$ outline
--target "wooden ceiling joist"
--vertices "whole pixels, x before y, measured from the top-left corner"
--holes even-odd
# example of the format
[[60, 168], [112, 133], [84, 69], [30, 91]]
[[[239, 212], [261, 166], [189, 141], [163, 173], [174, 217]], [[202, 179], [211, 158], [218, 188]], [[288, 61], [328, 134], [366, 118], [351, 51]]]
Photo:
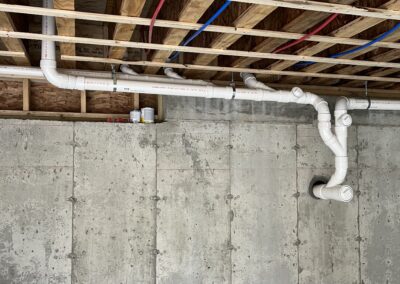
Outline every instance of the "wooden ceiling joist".
[[[236, 28], [253, 28], [265, 18], [273, 12], [277, 7], [262, 5], [252, 5], [244, 12], [234, 21], [233, 26]], [[210, 45], [211, 48], [222, 49], [227, 49], [242, 37], [239, 35], [225, 34], [221, 34], [213, 40], [213, 41]], [[198, 65], [208, 65], [218, 57], [214, 55], [206, 55], [202, 54], [202, 55], [197, 56], [193, 62], [193, 64]], [[185, 72], [184, 75], [187, 76], [191, 76], [194, 74], [191, 72]], [[212, 77], [214, 74], [208, 74], [208, 77]]]
[[[75, 20], [61, 17], [57, 17], [56, 20], [57, 31], [59, 35], [66, 36], [75, 36]], [[75, 0], [54, 0], [54, 8], [56, 9], [74, 11], [75, 9]], [[76, 53], [75, 43], [60, 43], [60, 51], [62, 55], [67, 55], [74, 56]], [[65, 68], [75, 68], [76, 66], [75, 62], [61, 62], [61, 66]]]
[[[371, 18], [359, 18], [331, 32], [330, 36], [335, 37], [344, 37], [349, 38], [362, 32], [370, 28], [375, 26], [384, 21], [383, 19]], [[295, 54], [302, 55], [313, 56], [335, 45], [335, 43], [320, 43], [313, 45], [308, 45], [300, 50]], [[297, 62], [282, 61], [273, 64], [268, 68], [275, 70], [284, 70], [292, 66]], [[393, 8], [396, 9], [400, 7], [400, 2], [396, 0], [391, 0], [386, 4], [382, 6], [382, 8], [391, 9]], [[319, 72], [323, 70], [319, 64], [315, 64], [311, 66], [304, 69], [304, 71], [315, 72]], [[332, 66], [329, 64], [328, 68]]]
[[[80, 19], [119, 24], [150, 26], [150, 19], [138, 17], [131, 17], [74, 11], [70, 11], [18, 5], [0, 4], [0, 11], [6, 12], [11, 11], [14, 13], [18, 13], [32, 15], [43, 15], [69, 19]], [[227, 38], [233, 35], [240, 37], [245, 36], [250, 36], [270, 38], [275, 38], [291, 40], [297, 40], [305, 35], [301, 33], [256, 29], [214, 25], [209, 25], [205, 31], [209, 32], [227, 34]], [[307, 38], [307, 41], [328, 43], [335, 44], [342, 44], [359, 46], [369, 42], [367, 40], [345, 37], [341, 37], [334, 33], [334, 36], [316, 35]], [[196, 23], [191, 23], [175, 21], [165, 20], [160, 19], [155, 22], [154, 26], [177, 29], [192, 30], [197, 30], [203, 25]], [[400, 44], [383, 41], [373, 44], [377, 47], [390, 48], [400, 48]], [[259, 7], [265, 6], [260, 4]]]
[[[294, 32], [296, 33], [303, 32], [311, 28], [328, 17], [329, 17], [329, 14], [310, 11], [304, 11], [304, 12], [284, 26], [281, 30], [287, 32]], [[281, 39], [274, 38], [270, 39], [266, 39], [252, 49], [252, 51], [257, 52], [271, 52], [280, 46], [286, 43], [288, 41]], [[260, 59], [250, 58], [241, 58], [234, 61], [232, 65], [234, 67], [243, 67], [248, 66], [258, 61]], [[215, 77], [218, 79], [224, 78], [227, 74], [225, 73], [220, 73]], [[356, 0], [346, 0], [343, 2], [351, 3]]]
[[[366, 17], [377, 18], [387, 20], [400, 20], [400, 12], [398, 11], [388, 9], [365, 7], [367, 8], [360, 8], [345, 4], [336, 4], [341, 1], [318, 2], [303, 0], [273, 1], [275, 0], [232, 0], [235, 2], [263, 5], [269, 6], [282, 7], [305, 10], [313, 12], [321, 12], [330, 14], [333, 13], [337, 13], [362, 17]], [[39, 10], [44, 16], [46, 9], [44, 8], [20, 5], [0, 4], [0, 10], [6, 12], [37, 14]], [[73, 13], [65, 13], [65, 17], [74, 18], [84, 16], [85, 13], [80, 13], [77, 15], [73, 15]], [[61, 16], [59, 11], [54, 11], [50, 14], [56, 17]], [[136, 24], [127, 18], [126, 18], [124, 23], [131, 24]], [[196, 6], [200, 8], [202, 1], [198, 1], [199, 5]], [[108, 15], [108, 19], [112, 18], [112, 15]], [[94, 20], [91, 18], [87, 18], [87, 20]], [[191, 21], [182, 21], [186, 23]]]
[[[201, 17], [206, 11], [214, 1], [212, 0], [187, 0], [187, 1], [179, 16], [179, 21], [183, 22], [194, 23], [198, 22]], [[163, 41], [163, 44], [168, 45], [179, 45], [184, 39], [188, 34], [189, 31], [185, 30], [177, 29], [170, 29], [167, 34]], [[152, 61], [165, 62], [172, 53], [174, 51], [158, 51], [152, 56]], [[154, 74], [158, 72], [159, 68], [157, 67], [149, 67], [145, 69], [145, 73]]]
[[[123, 16], [137, 17], [141, 15], [144, 5], [146, 1], [144, 0], [122, 0], [120, 11], [120, 14]], [[134, 30], [136, 26], [128, 24], [117, 24], [114, 29], [113, 38], [114, 40], [129, 41], [133, 34]], [[109, 52], [109, 58], [121, 59], [125, 56], [126, 48], [122, 47], [112, 47]]]
[[327, 2], [320, 2], [305, 0], [232, 0], [232, 1], [252, 4], [256, 4], [272, 6], [295, 9], [299, 9], [303, 10], [319, 12], [330, 13], [336, 13], [338, 12], [342, 14], [355, 16], [376, 18], [383, 19], [395, 20], [400, 21], [400, 12], [396, 11], [369, 7], [360, 8], [346, 4], [339, 4]]
[[[386, 52], [369, 58], [369, 61], [377, 61], [384, 60], [387, 62], [394, 61], [392, 60], [397, 60], [400, 56], [400, 50], [393, 50]], [[338, 74], [345, 74], [349, 75], [356, 74], [363, 71], [368, 70], [370, 67], [353, 66], [349, 68], [345, 67], [340, 69], [333, 72], [333, 73]], [[326, 79], [322, 81], [316, 81], [316, 83], [322, 83], [328, 85], [336, 84], [337, 82], [336, 80], [332, 80]], [[390, 70], [394, 73], [399, 71], [400, 70], [392, 69], [388, 69]], [[400, 41], [400, 35], [396, 35], [398, 41], [399, 39]], [[378, 76], [383, 77], [382, 75], [378, 73]], [[384, 74], [388, 74], [387, 70]], [[327, 67], [323, 70], [328, 69]]]
[[[166, 33], [160, 44], [152, 44], [132, 40], [134, 31], [137, 25], [150, 26], [150, 19], [141, 17], [155, 4], [147, 5], [145, 0], [116, 0], [120, 5], [120, 15], [101, 14], [104, 10], [104, 0], [100, 5], [95, 1], [55, 0], [55, 9], [0, 3], [0, 18], [3, 30], [0, 30], [0, 39], [6, 43], [0, 55], [14, 58], [18, 65], [28, 65], [29, 61], [23, 43], [27, 40], [32, 61], [36, 66], [40, 55], [40, 45], [31, 41], [52, 40], [60, 43], [62, 59], [60, 66], [75, 67], [75, 62], [93, 62], [118, 65], [124, 63], [143, 67], [145, 73], [156, 74], [162, 66], [180, 69], [186, 77], [190, 78], [198, 75], [203, 78], [225, 79], [234, 72], [253, 72], [263, 81], [280, 80], [278, 84], [290, 85], [294, 83], [301, 85], [305, 83], [316, 86], [341, 84], [342, 89], [355, 86], [362, 88], [365, 81], [371, 86], [387, 87], [400, 82], [397, 76], [400, 72], [400, 33], [395, 33], [375, 44], [356, 53], [338, 58], [332, 58], [327, 55], [327, 49], [334, 47], [335, 52], [343, 50], [343, 45], [352, 46], [360, 46], [369, 42], [368, 38], [376, 38], [382, 31], [383, 26], [389, 26], [393, 23], [382, 23], [388, 19], [400, 20], [400, 0], [378, 0], [372, 3], [379, 8], [360, 8], [351, 5], [360, 5], [369, 1], [343, 0], [318, 1], [298, 0], [233, 0], [233, 2], [249, 3], [251, 5], [240, 5], [233, 3], [218, 21], [229, 25], [210, 25], [205, 31], [213, 33], [211, 42], [207, 36], [199, 37], [194, 44], [187, 46], [179, 46], [189, 33], [198, 30], [203, 25], [199, 22], [205, 13], [218, 8], [224, 1], [218, 2], [210, 0], [183, 0], [180, 10], [170, 8], [162, 11], [154, 26], [166, 28]], [[17, 31], [11, 20], [19, 18], [9, 13], [52, 16], [56, 18], [58, 35], [47, 35]], [[290, 54], [281, 53], [275, 54], [274, 50], [290, 41], [303, 37], [305, 32], [319, 25], [333, 13], [352, 15], [357, 17], [339, 16], [330, 27], [306, 39], [309, 43], [293, 53], [293, 47]], [[75, 33], [79, 30], [81, 25], [86, 27], [93, 26], [77, 19], [116, 24], [112, 37], [108, 38], [102, 31], [96, 34], [88, 31], [84, 37], [77, 37]], [[168, 63], [168, 58], [174, 51], [196, 54], [183, 59], [195, 58], [190, 62]], [[137, 53], [126, 52], [128, 48], [140, 50], [151, 50], [149, 61], [133, 61]], [[292, 71], [288, 69], [300, 61], [312, 61], [316, 63], [301, 70]], [[97, 7], [97, 14], [73, 10], [82, 8], [85, 3], [91, 3]], [[75, 47], [78, 43], [85, 51], [86, 57], [76, 56]], [[33, 23], [29, 23], [29, 30], [38, 32], [38, 24], [35, 17]], [[274, 27], [278, 30], [255, 29], [260, 22], [262, 27]], [[327, 35], [326, 30], [331, 31], [333, 26], [342, 26]], [[254, 37], [249, 41], [242, 39], [243, 36]], [[107, 46], [109, 51], [108, 56], [103, 54]], [[373, 55], [369, 56], [370, 51], [374, 51]], [[296, 11], [290, 9], [303, 9]], [[19, 20], [16, 26], [20, 26]], [[383, 50], [377, 48], [388, 48]]]
[[34, 33], [12, 32], [0, 31], [0, 37], [4, 37], [35, 40], [50, 40], [58, 42], [80, 43], [82, 44], [130, 48], [160, 50], [169, 53], [175, 51], [204, 54], [223, 55], [237, 57], [241, 57], [245, 59], [254, 59], [252, 60], [266, 59], [299, 61], [309, 61], [336, 65], [338, 64], [377, 67], [396, 68], [400, 68], [400, 63], [386, 62], [378, 62], [361, 60], [332, 58], [308, 56], [291, 55], [270, 53], [266, 52], [251, 52], [239, 50], [224, 50], [200, 47], [180, 46], [160, 44], [153, 44], [138, 42], [120, 41], [78, 37], [70, 37], [54, 35], [46, 35]]
[[[24, 45], [21, 39], [15, 38], [1, 38], [1, 40], [7, 50], [11, 52], [15, 52], [16, 55], [19, 54], [23, 56], [13, 56], [12, 58], [14, 62], [18, 65], [27, 66], [31, 66], [30, 61]], [[8, 13], [4, 12], [0, 12], [0, 30], [5, 31], [16, 31], [15, 26], [12, 19]]]

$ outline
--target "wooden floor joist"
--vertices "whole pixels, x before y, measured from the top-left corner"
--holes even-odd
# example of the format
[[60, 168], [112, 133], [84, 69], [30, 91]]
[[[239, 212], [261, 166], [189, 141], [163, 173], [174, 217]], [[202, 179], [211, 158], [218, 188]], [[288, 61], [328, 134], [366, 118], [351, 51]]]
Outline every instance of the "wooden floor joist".
[[[252, 5], [245, 11], [234, 21], [233, 26], [236, 28], [253, 28], [260, 22], [274, 11], [275, 11], [276, 7], [269, 6], [263, 5]], [[227, 49], [238, 40], [242, 37], [239, 35], [225, 34], [221, 34], [213, 40], [209, 47], [220, 49]], [[193, 62], [194, 65], [207, 65], [211, 63], [211, 62], [218, 57], [214, 55], [206, 55], [202, 54], [202, 55], [197, 56]], [[188, 71], [183, 74], [186, 76], [192, 76], [193, 72]], [[207, 74], [207, 77], [212, 77], [214, 74]]]
[[[179, 21], [183, 22], [196, 23], [206, 11], [214, 1], [210, 0], [188, 0], [185, 5], [181, 12], [179, 17]], [[184, 39], [188, 35], [188, 30], [170, 29], [167, 34], [163, 41], [163, 44], [168, 45], [179, 45]], [[165, 62], [172, 53], [174, 51], [158, 51], [152, 56], [152, 61]], [[159, 69], [158, 67], [148, 67], [145, 71], [146, 73], [153, 74], [157, 73]]]
[[[56, 19], [56, 23], [58, 34], [64, 36], [75, 36], [75, 20], [59, 17]], [[56, 9], [74, 11], [75, 9], [75, 0], [54, 0], [54, 8]], [[76, 55], [76, 49], [74, 43], [60, 43], [60, 51], [62, 55], [68, 55], [72, 56]], [[63, 62], [61, 66], [64, 68], [69, 68], [74, 69], [76, 66], [75, 62]]]
[[[367, 18], [359, 18], [333, 31], [330, 35], [334, 37], [347, 37], [349, 38], [358, 34], [370, 28], [375, 26], [384, 21], [383, 19], [371, 18]], [[300, 50], [295, 54], [301, 55], [312, 56], [317, 54], [335, 45], [335, 43], [319, 43], [314, 45], [308, 45]], [[272, 64], [269, 68], [273, 70], [284, 70], [292, 66], [298, 62], [283, 61]], [[327, 66], [327, 65], [322, 66], [322, 64], [315, 64], [304, 69], [305, 72], [319, 72], [327, 68], [331, 67], [331, 65]], [[381, 8], [388, 9], [400, 9], [400, 2], [396, 0], [391, 0], [382, 6]], [[390, 42], [390, 39], [385, 40]]]
[[167, 52], [177, 51], [203, 54], [224, 55], [236, 57], [242, 57], [246, 60], [253, 59], [251, 60], [267, 59], [301, 61], [310, 61], [322, 63], [351, 65], [377, 67], [396, 68], [400, 68], [400, 63], [384, 62], [377, 62], [361, 60], [355, 60], [321, 57], [305, 56], [281, 54], [277, 54], [264, 52], [250, 52], [239, 50], [225, 50], [199, 47], [179, 46], [160, 44], [153, 44], [138, 42], [119, 41], [78, 37], [71, 37], [52, 35], [47, 35], [31, 33], [11, 32], [0, 31], [0, 37], [7, 37], [23, 39], [40, 40], [49, 40], [59, 42], [68, 42], [92, 45], [98, 45], [118, 47], [126, 47], [131, 48], [159, 50]]
[[[21, 39], [13, 38], [1, 38], [1, 40], [6, 49], [11, 52], [15, 52], [21, 54], [22, 54], [22, 56], [18, 56], [12, 57], [14, 61], [17, 65], [28, 66], [30, 65], [30, 61], [27, 53], [23, 43]], [[11, 17], [8, 13], [2, 12], [0, 12], [0, 30], [5, 31], [16, 31], [15, 26]]]
[[[11, 11], [31, 15], [41, 15], [54, 16], [69, 19], [82, 19], [86, 20], [120, 24], [150, 26], [150, 19], [137, 17], [130, 17], [83, 12], [52, 9], [19, 5], [3, 4], [0, 3], [0, 11], [6, 12]], [[287, 40], [295, 40], [303, 37], [305, 35], [300, 33], [280, 31], [260, 29], [244, 28], [215, 25], [209, 25], [205, 31], [209, 32], [225, 34], [229, 38], [232, 34], [239, 37], [246, 36], [286, 39]], [[343, 37], [334, 34], [334, 36], [319, 35], [315, 35], [306, 39], [307, 41], [328, 43], [333, 44], [342, 44], [359, 46], [367, 43], [369, 41], [355, 38]], [[159, 27], [179, 29], [194, 31], [199, 29], [202, 25], [197, 23], [192, 23], [164, 20], [156, 20], [154, 26]], [[374, 44], [373, 46], [387, 48], [400, 48], [400, 44], [383, 41]]]
[[[392, 50], [372, 57], [368, 60], [375, 61], [381, 61], [379, 60], [392, 61], [397, 60], [400, 56], [400, 50]], [[351, 67], [345, 67], [335, 71], [334, 73], [337, 74], [347, 74], [349, 75], [356, 74], [369, 69], [369, 67], [353, 66]], [[385, 70], [387, 71], [382, 74], [379, 73], [376, 75], [380, 77], [383, 77], [397, 72], [400, 70], [392, 69], [387, 69]], [[327, 79], [323, 79], [325, 80], [319, 80], [315, 81], [316, 84], [320, 83], [328, 85], [331, 85], [336, 83], [336, 81]], [[351, 86], [353, 85], [348, 83], [349, 84], [345, 84], [345, 86]], [[368, 75], [370, 76], [375, 76], [374, 73], [370, 74]], [[397, 35], [397, 37], [400, 41], [400, 35]], [[391, 72], [388, 71], [390, 70]]]
[[[310, 11], [305, 11], [293, 20], [284, 26], [281, 30], [287, 32], [303, 32], [311, 28], [328, 17], [329, 14]], [[287, 42], [287, 40], [273, 38], [271, 39], [266, 39], [252, 49], [252, 51], [259, 52], [271, 52], [275, 49]], [[241, 58], [234, 61], [232, 65], [234, 67], [244, 67], [248, 66], [253, 63], [258, 61], [260, 59], [248, 58]], [[216, 76], [217, 80], [226, 77], [227, 73], [221, 73]], [[356, 0], [345, 0], [345, 3], [352, 3]]]
[[[123, 0], [121, 4], [120, 13], [123, 16], [131, 16], [136, 17], [140, 16], [146, 1], [144, 0]], [[126, 41], [130, 41], [134, 31], [136, 25], [124, 24], [116, 24], [113, 35], [113, 39], [116, 40]], [[116, 59], [121, 59], [125, 56], [126, 48], [120, 47], [111, 47], [109, 53], [109, 57]]]
[[371, 7], [360, 8], [346, 4], [340, 4], [323, 2], [319, 2], [307, 0], [232, 0], [232, 1], [252, 4], [256, 4], [272, 6], [295, 9], [299, 9], [308, 11], [312, 11], [328, 13], [336, 13], [338, 12], [342, 14], [355, 16], [376, 18], [383, 19], [395, 20], [400, 21], [400, 11], [382, 9], [378, 8], [369, 8]]

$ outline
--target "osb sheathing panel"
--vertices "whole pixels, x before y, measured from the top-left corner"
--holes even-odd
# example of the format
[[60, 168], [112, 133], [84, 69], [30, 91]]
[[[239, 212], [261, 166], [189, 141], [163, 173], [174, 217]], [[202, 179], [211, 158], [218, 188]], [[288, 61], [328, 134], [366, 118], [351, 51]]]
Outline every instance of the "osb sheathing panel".
[[[60, 89], [54, 87], [49, 84], [41, 83], [31, 83], [30, 108], [31, 111], [71, 112], [79, 113], [81, 110], [81, 92], [77, 91]], [[87, 92], [87, 113], [94, 113], [119, 114], [127, 114], [134, 109], [134, 95], [127, 93], [97, 92]], [[22, 95], [23, 91], [21, 82], [13, 81], [0, 81], [0, 110], [22, 110]], [[140, 107], [152, 107], [157, 109], [157, 96], [151, 95], [140, 95]]]

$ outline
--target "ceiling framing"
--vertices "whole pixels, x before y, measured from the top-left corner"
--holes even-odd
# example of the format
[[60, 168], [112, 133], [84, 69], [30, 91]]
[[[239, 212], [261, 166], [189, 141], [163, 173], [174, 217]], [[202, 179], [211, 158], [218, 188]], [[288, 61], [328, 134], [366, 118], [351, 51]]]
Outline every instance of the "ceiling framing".
[[[0, 31], [1, 45], [0, 56], [1, 64], [12, 64], [24, 66], [38, 66], [41, 40], [50, 39], [60, 43], [60, 66], [69, 69], [99, 69], [110, 70], [110, 65], [131, 64], [137, 72], [151, 74], [162, 74], [161, 67], [172, 67], [187, 78], [202, 78], [225, 84], [233, 79], [239, 81], [238, 72], [253, 72], [263, 81], [286, 89], [298, 84], [330, 95], [341, 95], [344, 90], [349, 94], [355, 96], [363, 95], [366, 80], [371, 88], [370, 96], [400, 99], [396, 91], [400, 85], [400, 42], [400, 32], [395, 32], [384, 40], [354, 54], [331, 59], [329, 55], [363, 45], [393, 27], [400, 19], [400, 0], [334, 0], [330, 1], [284, 0], [234, 0], [229, 8], [188, 46], [178, 46], [186, 37], [201, 26], [225, 1], [183, 0], [166, 3], [155, 24], [153, 42], [148, 44], [146, 36], [152, 13], [158, 1], [132, 0], [54, 0], [55, 9], [41, 8], [38, 0], [19, 0], [12, 4], [0, 3]], [[306, 41], [277, 54], [273, 50], [287, 43], [300, 38], [319, 25], [332, 14], [337, 12], [341, 14], [332, 23], [317, 34], [309, 37]], [[54, 36], [40, 35], [40, 19], [42, 15], [55, 16], [58, 34]], [[166, 60], [175, 50], [182, 53], [178, 62], [170, 63]], [[314, 61], [313, 65], [298, 69], [295, 64], [302, 61]], [[81, 36], [83, 30], [94, 37]], [[81, 7], [89, 7], [75, 11]]]

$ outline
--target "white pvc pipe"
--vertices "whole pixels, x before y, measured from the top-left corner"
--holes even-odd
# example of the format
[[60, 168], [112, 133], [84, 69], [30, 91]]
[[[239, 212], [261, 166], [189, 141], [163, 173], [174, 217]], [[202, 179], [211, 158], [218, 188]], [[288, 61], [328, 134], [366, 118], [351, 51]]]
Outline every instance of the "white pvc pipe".
[[326, 187], [328, 186], [321, 184], [323, 185], [318, 185], [313, 188], [313, 192], [315, 196], [321, 199], [328, 200], [334, 200], [344, 202], [349, 202], [352, 200], [354, 193], [353, 195], [353, 190], [350, 186], [346, 185], [339, 185], [331, 187]]
[[400, 110], [400, 101], [386, 100], [381, 100], [371, 99], [369, 102], [368, 99], [360, 99], [351, 98], [347, 99], [347, 109], [350, 110]]
[[[264, 101], [293, 102], [301, 102], [304, 98], [294, 96], [292, 92], [288, 91], [283, 91], [257, 90], [241, 88], [235, 89], [231, 87], [222, 87], [210, 85], [201, 85], [179, 84], [170, 83], [133, 80], [122, 80], [102, 79], [94, 77], [77, 76], [59, 73], [56, 66], [55, 49], [55, 43], [52, 41], [44, 40], [42, 43], [42, 53], [41, 68], [46, 79], [51, 83], [59, 88], [83, 90], [110, 91], [165, 95], [184, 96], [213, 98], [249, 100]], [[55, 34], [55, 26], [54, 17], [43, 16], [43, 30], [44, 34], [51, 35]], [[45, 8], [53, 8], [52, 0], [44, 0]]]
[[0, 75], [10, 76], [18, 78], [27, 78], [27, 77], [31, 78], [33, 77], [39, 79], [44, 78], [42, 70], [40, 68], [32, 67], [13, 66], [9, 66], [1, 65], [0, 68]]
[[[338, 186], [343, 183], [346, 176], [348, 167], [347, 148], [347, 129], [349, 125], [344, 125], [348, 122], [346, 118], [347, 113], [335, 112], [335, 118], [338, 114], [335, 130], [335, 134], [332, 132], [331, 115], [328, 105], [328, 103], [318, 96], [311, 93], [305, 93], [299, 88], [293, 88], [292, 93], [300, 99], [296, 103], [310, 104], [315, 108], [318, 113], [318, 127], [319, 133], [323, 141], [331, 150], [335, 155], [335, 171], [326, 185], [314, 188], [314, 195], [322, 199], [331, 199], [347, 202], [347, 199], [341, 199], [341, 193], [342, 187]], [[257, 89], [272, 90], [263, 83], [258, 81], [253, 74], [245, 73], [240, 73], [246, 86]], [[324, 196], [320, 195], [322, 191], [326, 191]], [[352, 191], [351, 187], [347, 186]]]
[[245, 85], [250, 88], [260, 89], [264, 89], [273, 90], [273, 89], [261, 82], [257, 80], [253, 74], [241, 72], [240, 75], [242, 78]]

